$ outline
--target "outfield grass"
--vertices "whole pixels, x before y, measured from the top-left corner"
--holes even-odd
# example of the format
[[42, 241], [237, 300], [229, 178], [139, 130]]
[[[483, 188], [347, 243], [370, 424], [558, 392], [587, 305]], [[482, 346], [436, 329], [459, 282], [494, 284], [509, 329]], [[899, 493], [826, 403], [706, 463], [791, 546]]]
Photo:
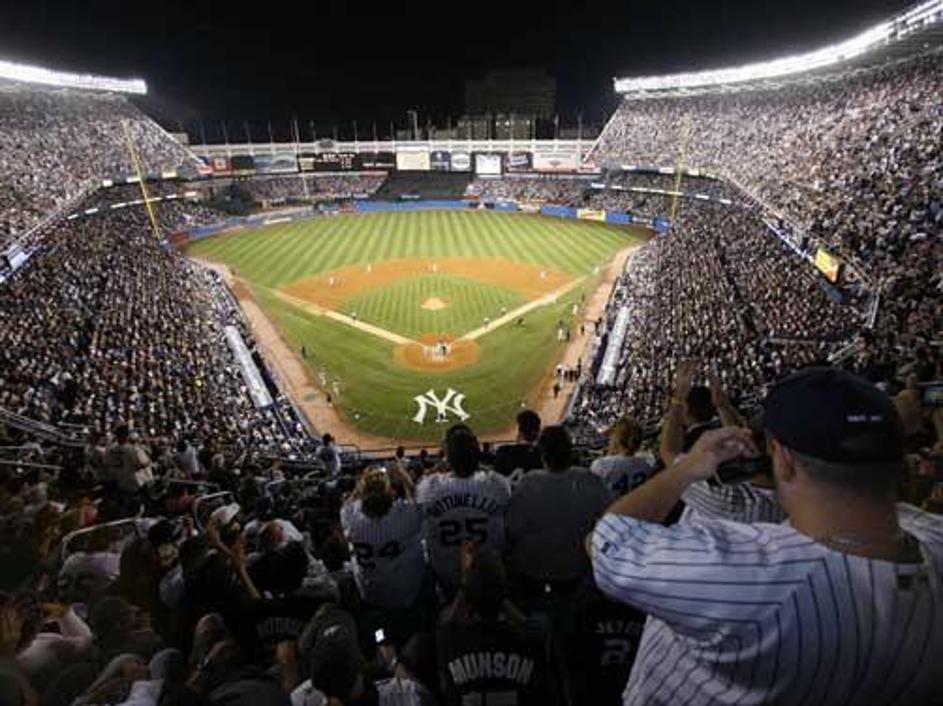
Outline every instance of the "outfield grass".
[[[440, 394], [450, 387], [466, 395], [465, 410], [472, 416], [467, 422], [482, 434], [506, 430], [562, 350], [556, 339], [556, 322], [570, 319], [573, 304], [594, 291], [599, 279], [593, 272], [607, 264], [616, 252], [640, 240], [638, 232], [591, 222], [568, 221], [518, 214], [448, 211], [339, 216], [268, 227], [252, 232], [215, 237], [192, 244], [188, 253], [235, 267], [293, 349], [307, 348], [312, 380], [339, 381], [341, 392], [336, 401], [348, 420], [365, 431], [393, 439], [438, 439], [443, 429], [429, 419], [422, 427], [411, 420], [417, 409], [413, 397], [432, 388]], [[423, 372], [401, 368], [393, 360], [393, 344], [329, 319], [302, 310], [279, 298], [275, 289], [349, 265], [375, 263], [395, 258], [457, 257], [502, 258], [569, 273], [582, 283], [555, 303], [528, 313], [525, 327], [504, 326], [479, 338], [479, 361], [467, 367], [446, 372]], [[482, 318], [505, 307], [511, 310], [525, 301], [520, 293], [457, 277], [430, 274], [394, 282], [380, 289], [363, 292], [340, 306], [340, 310], [410, 337], [433, 331], [458, 335], [480, 325]], [[419, 304], [430, 296], [449, 299], [449, 307], [440, 311], [422, 310]]]

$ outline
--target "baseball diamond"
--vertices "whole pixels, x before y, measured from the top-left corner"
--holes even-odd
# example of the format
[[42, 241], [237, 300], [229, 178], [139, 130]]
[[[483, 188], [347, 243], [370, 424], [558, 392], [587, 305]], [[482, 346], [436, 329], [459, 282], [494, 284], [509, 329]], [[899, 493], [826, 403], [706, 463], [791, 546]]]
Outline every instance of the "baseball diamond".
[[432, 440], [442, 433], [433, 419], [417, 424], [415, 397], [429, 390], [453, 389], [465, 395], [465, 410], [481, 433], [497, 433], [509, 427], [522, 404], [532, 403], [566, 346], [557, 338], [561, 325], [575, 338], [580, 334], [574, 318], [601, 283], [601, 273], [619, 254], [643, 239], [642, 231], [590, 222], [559, 220], [532, 215], [447, 211], [334, 216], [205, 239], [188, 246], [190, 256], [227, 266], [241, 287], [262, 307], [291, 351], [303, 350], [307, 376], [348, 424], [374, 436], [395, 440]]

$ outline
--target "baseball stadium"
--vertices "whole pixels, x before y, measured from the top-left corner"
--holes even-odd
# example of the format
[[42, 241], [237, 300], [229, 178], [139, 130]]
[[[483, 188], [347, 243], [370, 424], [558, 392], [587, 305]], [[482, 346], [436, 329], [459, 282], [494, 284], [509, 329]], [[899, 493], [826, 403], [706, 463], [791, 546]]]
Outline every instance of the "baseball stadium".
[[14, 4], [0, 12], [0, 706], [943, 706], [943, 380], [943, 0], [756, 0], [518, 3], [465, 6], [295, 3], [246, 10], [176, 0], [138, 5], [52, 1]]
[[565, 402], [553, 394], [556, 365], [578, 365], [610, 291], [631, 248], [647, 238], [647, 231], [589, 221], [568, 223], [539, 216], [464, 209], [341, 215], [302, 223], [273, 225], [243, 233], [214, 236], [188, 246], [187, 255], [221, 265], [237, 296], [256, 306], [280, 339], [272, 342], [272, 357], [290, 356], [306, 370], [306, 387], [321, 390], [299, 400], [310, 405], [315, 421], [331, 411], [354, 430], [398, 442], [436, 440], [448, 415], [427, 414], [416, 397], [453, 394], [451, 409], [462, 421], [473, 420], [480, 433], [505, 438], [513, 436], [513, 419], [522, 408], [540, 407], [551, 417], [561, 416]]

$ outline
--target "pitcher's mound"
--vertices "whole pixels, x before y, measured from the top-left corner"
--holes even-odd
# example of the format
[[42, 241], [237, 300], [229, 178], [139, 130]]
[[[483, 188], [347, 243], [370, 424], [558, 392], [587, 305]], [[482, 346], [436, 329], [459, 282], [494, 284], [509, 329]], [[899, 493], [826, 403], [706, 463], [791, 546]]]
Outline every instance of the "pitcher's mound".
[[436, 311], [444, 309], [449, 306], [448, 302], [436, 297], [426, 299], [421, 305], [421, 308], [425, 310]]
[[446, 372], [467, 366], [477, 361], [479, 354], [479, 345], [473, 341], [462, 340], [458, 341], [435, 335], [424, 335], [419, 338], [419, 342], [399, 345], [394, 348], [394, 359], [400, 365], [406, 368], [427, 372]]

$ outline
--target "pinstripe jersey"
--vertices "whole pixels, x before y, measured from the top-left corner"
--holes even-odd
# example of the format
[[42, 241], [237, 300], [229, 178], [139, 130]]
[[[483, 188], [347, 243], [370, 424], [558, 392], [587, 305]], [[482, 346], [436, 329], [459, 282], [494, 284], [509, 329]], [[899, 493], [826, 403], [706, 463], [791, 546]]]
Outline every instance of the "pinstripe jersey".
[[344, 534], [350, 545], [353, 556], [354, 577], [362, 597], [366, 602], [386, 608], [399, 609], [410, 607], [417, 598], [425, 571], [425, 564], [421, 543], [422, 517], [417, 505], [411, 500], [396, 500], [386, 515], [375, 520], [363, 514], [360, 498], [347, 502], [341, 509], [340, 518]]
[[782, 523], [786, 518], [773, 489], [761, 488], [748, 483], [737, 483], [713, 485], [705, 481], [698, 481], [690, 485], [681, 496], [686, 506], [681, 519], [688, 522], [703, 518], [726, 519], [739, 522], [754, 523], [758, 522], [775, 523]]
[[800, 533], [787, 524], [746, 524], [710, 519], [667, 527], [609, 514], [599, 522], [593, 536], [593, 569], [599, 589], [650, 614], [623, 698], [625, 704], [650, 706], [660, 704], [750, 704], [854, 706], [890, 704], [930, 704], [943, 693], [943, 671], [938, 664], [943, 648], [943, 520], [906, 505], [899, 505], [900, 526], [918, 541], [924, 562], [911, 564], [875, 560], [837, 552]]
[[505, 544], [505, 530], [504, 515], [511, 496], [510, 482], [505, 478], [491, 471], [480, 471], [467, 478], [462, 478], [449, 473], [432, 475], [423, 479], [417, 488], [416, 499], [422, 510], [424, 518], [424, 534], [428, 559], [440, 583], [449, 588], [457, 588], [460, 583], [459, 548], [462, 542], [468, 540], [475, 541], [481, 550], [502, 552]]

